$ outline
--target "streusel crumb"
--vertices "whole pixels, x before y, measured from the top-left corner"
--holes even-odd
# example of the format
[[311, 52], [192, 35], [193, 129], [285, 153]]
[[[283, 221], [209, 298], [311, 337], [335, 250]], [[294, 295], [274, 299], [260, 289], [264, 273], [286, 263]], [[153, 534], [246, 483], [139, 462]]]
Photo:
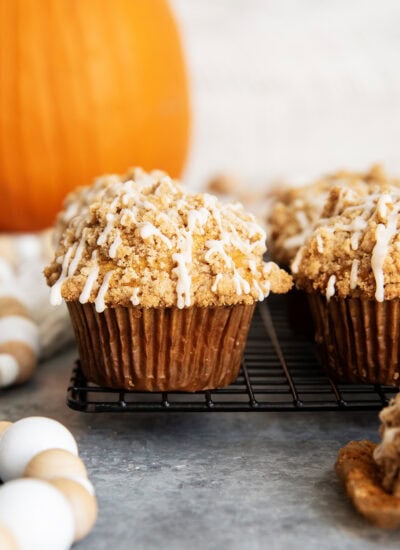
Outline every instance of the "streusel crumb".
[[400, 297], [400, 234], [399, 230], [400, 220], [400, 189], [392, 187], [362, 197], [346, 190], [334, 188], [326, 206], [327, 212], [341, 212], [328, 219], [321, 219], [316, 228], [304, 246], [300, 248], [292, 264], [292, 268], [298, 287], [308, 291], [315, 290], [326, 295], [328, 299], [333, 296], [345, 297], [349, 296], [371, 298], [380, 302]]
[[245, 212], [240, 203], [222, 203], [210, 194], [192, 194], [185, 192], [181, 185], [162, 173], [145, 174], [132, 171], [129, 177], [109, 176], [98, 180], [92, 187], [79, 191], [67, 201], [67, 208], [59, 217], [59, 242], [54, 261], [44, 270], [48, 283], [52, 288], [52, 302], [56, 304], [63, 298], [68, 301], [94, 302], [98, 311], [103, 311], [105, 307], [131, 304], [142, 307], [178, 307], [231, 305], [241, 303], [250, 304], [267, 296], [269, 292], [286, 293], [292, 286], [291, 277], [271, 262], [265, 263], [262, 258], [265, 251], [265, 232], [256, 222], [254, 216]]
[[331, 189], [335, 187], [347, 189], [358, 195], [365, 195], [388, 186], [400, 186], [400, 180], [388, 177], [380, 165], [375, 165], [366, 173], [361, 172], [339, 171], [333, 174], [326, 176], [312, 184], [302, 187], [287, 189], [278, 195], [268, 219], [268, 246], [273, 260], [284, 266], [289, 266], [299, 249], [305, 242], [321, 217], [328, 217], [337, 213], [333, 211], [329, 213], [325, 205]]

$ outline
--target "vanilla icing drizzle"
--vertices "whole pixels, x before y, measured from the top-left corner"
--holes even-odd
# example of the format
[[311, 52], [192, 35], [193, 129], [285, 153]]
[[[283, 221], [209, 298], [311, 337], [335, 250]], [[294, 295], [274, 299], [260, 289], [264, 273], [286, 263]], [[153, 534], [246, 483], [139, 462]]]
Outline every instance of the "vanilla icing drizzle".
[[[79, 210], [70, 205], [68, 215], [77, 214], [74, 222], [75, 242], [67, 248], [62, 260], [61, 272], [51, 291], [51, 300], [53, 304], [61, 303], [62, 285], [67, 279], [76, 275], [86, 276], [79, 298], [80, 303], [91, 301], [93, 291], [101, 274], [100, 266], [105, 262], [111, 266], [129, 250], [125, 240], [127, 233], [140, 238], [144, 243], [154, 237], [158, 246], [164, 246], [174, 263], [170, 278], [176, 282], [176, 299], [178, 308], [190, 307], [193, 301], [192, 277], [193, 263], [193, 235], [205, 235], [209, 222], [213, 228], [213, 238], [204, 241], [203, 263], [213, 265], [222, 260], [224, 267], [220, 273], [216, 273], [211, 285], [211, 292], [218, 293], [218, 284], [223, 278], [230, 282], [238, 296], [254, 293], [260, 301], [269, 294], [270, 288], [269, 282], [265, 280], [268, 273], [263, 269], [258, 269], [253, 255], [259, 255], [260, 266], [264, 265], [260, 259], [265, 249], [265, 232], [255, 221], [252, 215], [241, 215], [243, 207], [239, 204], [221, 204], [216, 197], [208, 194], [197, 195], [196, 208], [190, 207], [190, 203], [177, 185], [168, 176], [162, 176], [158, 183], [153, 179], [140, 178], [140, 182], [128, 181], [121, 182], [111, 176], [105, 183], [97, 182], [98, 192], [93, 189], [88, 193], [95, 204], [94, 210], [88, 203]], [[93, 303], [100, 314], [106, 308], [107, 296], [115, 269], [111, 269], [102, 278]], [[103, 218], [98, 218], [100, 230], [94, 238], [98, 248], [93, 250], [89, 264], [81, 264], [88, 261], [85, 251], [89, 245], [89, 231], [93, 232], [93, 220], [95, 215]], [[131, 301], [133, 305], [140, 305], [140, 284], [133, 287]], [[109, 207], [106, 213], [95, 214], [96, 209], [109, 202]], [[162, 209], [151, 202], [154, 196], [162, 198]], [[241, 260], [239, 264], [233, 258], [233, 254]]]

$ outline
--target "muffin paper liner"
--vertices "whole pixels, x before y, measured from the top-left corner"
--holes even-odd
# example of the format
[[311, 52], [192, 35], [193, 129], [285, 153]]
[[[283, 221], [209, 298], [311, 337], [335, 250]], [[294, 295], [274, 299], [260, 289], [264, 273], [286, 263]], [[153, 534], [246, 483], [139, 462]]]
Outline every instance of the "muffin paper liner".
[[315, 334], [313, 319], [308, 301], [307, 292], [295, 288], [293, 288], [287, 293], [286, 298], [287, 312], [289, 324], [291, 328], [296, 334], [301, 334], [311, 341], [314, 337], [314, 332]]
[[400, 386], [400, 348], [399, 344], [400, 318], [400, 300], [381, 302], [360, 298], [340, 298], [334, 297], [328, 302], [324, 296], [310, 293], [308, 298], [315, 325], [315, 338], [321, 361], [329, 376], [341, 382], [367, 383]]
[[197, 391], [222, 387], [231, 383], [237, 378], [247, 336], [255, 305], [238, 305], [226, 307], [207, 308], [193, 307], [185, 309], [171, 308], [138, 308], [133, 306], [108, 308], [102, 313], [96, 312], [94, 305], [89, 303], [68, 302], [68, 307], [77, 340], [82, 370], [88, 380], [104, 387], [149, 391]]

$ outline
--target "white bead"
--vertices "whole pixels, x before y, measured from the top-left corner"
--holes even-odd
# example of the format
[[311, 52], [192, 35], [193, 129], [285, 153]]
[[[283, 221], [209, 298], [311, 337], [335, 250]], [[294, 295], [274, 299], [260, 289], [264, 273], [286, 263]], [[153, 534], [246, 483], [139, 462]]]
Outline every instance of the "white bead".
[[75, 528], [73, 515], [67, 500], [56, 488], [44, 481], [33, 479], [19, 479], [10, 482], [0, 487], [0, 523], [7, 527], [13, 534], [19, 546], [19, 550], [68, 550], [73, 542]]
[[19, 371], [19, 366], [16, 358], [11, 355], [7, 353], [0, 353], [0, 387], [6, 387], [10, 385], [17, 379]]
[[42, 451], [53, 448], [65, 449], [73, 454], [78, 455], [78, 450], [76, 442], [71, 433], [60, 423], [52, 419], [43, 417], [27, 417], [16, 422], [5, 432], [0, 442], [0, 478], [5, 482], [22, 476], [25, 469], [29, 461], [37, 454]]

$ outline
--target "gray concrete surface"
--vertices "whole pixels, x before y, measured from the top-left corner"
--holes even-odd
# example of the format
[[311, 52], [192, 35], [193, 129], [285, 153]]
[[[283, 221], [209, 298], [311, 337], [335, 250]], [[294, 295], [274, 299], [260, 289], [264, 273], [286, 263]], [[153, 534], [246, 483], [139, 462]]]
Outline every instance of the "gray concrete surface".
[[309, 549], [399, 548], [400, 533], [385, 533], [371, 526], [354, 512], [335, 477], [333, 466], [338, 449], [350, 439], [365, 438], [377, 439], [378, 420], [376, 413], [270, 413], [110, 414], [87, 414], [69, 410], [65, 404], [66, 389], [76, 350], [69, 349], [41, 366], [34, 380], [27, 385], [0, 393], [0, 418], [14, 420], [30, 415], [46, 415], [61, 421], [74, 433], [98, 496], [100, 511], [98, 522], [92, 534], [75, 547], [80, 550], [123, 550], [127, 549], [164, 550], [230, 549], [235, 550], [284, 549], [296, 546]]

